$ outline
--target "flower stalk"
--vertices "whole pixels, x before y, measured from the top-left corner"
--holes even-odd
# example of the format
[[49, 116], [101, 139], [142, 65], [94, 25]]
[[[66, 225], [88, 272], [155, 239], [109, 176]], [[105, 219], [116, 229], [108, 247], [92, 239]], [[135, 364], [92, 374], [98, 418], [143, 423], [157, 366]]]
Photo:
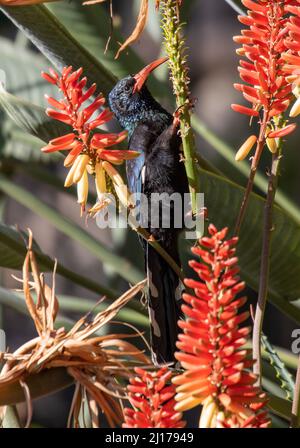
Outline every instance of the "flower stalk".
[[192, 208], [194, 215], [198, 212], [197, 207], [196, 194], [199, 187], [198, 182], [197, 161], [194, 134], [191, 125], [191, 110], [192, 106], [190, 98], [189, 83], [190, 83], [185, 51], [185, 43], [182, 34], [182, 26], [180, 22], [179, 11], [180, 2], [177, 0], [163, 0], [159, 3], [162, 16], [162, 28], [165, 41], [166, 52], [169, 57], [169, 64], [174, 93], [176, 98], [176, 103], [178, 114], [180, 118], [180, 130], [183, 146], [184, 160], [189, 186], [191, 198]]
[[262, 379], [262, 368], [261, 345], [262, 331], [264, 316], [268, 294], [269, 273], [270, 267], [271, 244], [273, 229], [273, 214], [276, 192], [280, 170], [280, 164], [282, 156], [282, 143], [280, 142], [276, 153], [272, 155], [271, 170], [269, 174], [268, 191], [265, 205], [262, 249], [259, 286], [258, 299], [254, 320], [253, 335], [253, 358], [255, 362], [253, 369], [258, 378], [258, 384], [261, 385]]
[[260, 128], [260, 129], [254, 156], [252, 159], [251, 165], [250, 172], [247, 185], [242, 202], [237, 219], [235, 230], [235, 235], [239, 235], [241, 226], [244, 219], [248, 204], [249, 203], [250, 195], [253, 189], [254, 181], [258, 166], [266, 141], [266, 135], [265, 137], [268, 121], [266, 112], [265, 112]]

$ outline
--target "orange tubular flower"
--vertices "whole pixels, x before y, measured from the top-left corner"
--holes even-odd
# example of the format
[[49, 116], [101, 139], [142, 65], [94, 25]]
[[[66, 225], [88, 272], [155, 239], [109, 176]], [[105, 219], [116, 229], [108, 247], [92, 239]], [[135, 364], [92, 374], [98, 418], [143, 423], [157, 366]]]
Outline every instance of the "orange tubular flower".
[[131, 379], [127, 388], [129, 392], [128, 397], [133, 409], [127, 408], [124, 409], [125, 422], [122, 428], [183, 428], [185, 423], [182, 419], [182, 413], [174, 411], [175, 402], [174, 397], [175, 391], [175, 387], [167, 384], [172, 376], [172, 372], [165, 367], [156, 372], [146, 371], [140, 368], [134, 368], [137, 376]]
[[[292, 87], [285, 75], [284, 68], [285, 62], [282, 55], [287, 49], [287, 41], [289, 26], [289, 18], [290, 4], [294, 4], [296, 0], [242, 0], [243, 5], [249, 10], [247, 16], [238, 16], [239, 21], [249, 28], [242, 30], [241, 36], [235, 36], [234, 41], [243, 46], [237, 50], [237, 54], [247, 59], [240, 60], [239, 72], [241, 79], [247, 84], [234, 84], [235, 88], [242, 93], [245, 99], [250, 103], [252, 107], [247, 107], [236, 104], [232, 104], [232, 109], [240, 113], [255, 117], [259, 117], [262, 111], [260, 141], [268, 137], [268, 132], [276, 130], [279, 125], [276, 118], [286, 111], [290, 104]], [[294, 128], [287, 129], [292, 132]]]
[[219, 231], [211, 224], [209, 230], [210, 237], [201, 238], [199, 247], [193, 247], [192, 252], [202, 258], [203, 262], [193, 261], [189, 263], [201, 280], [186, 279], [185, 283], [187, 287], [194, 290], [195, 295], [183, 294], [184, 304], [181, 308], [187, 319], [178, 322], [183, 331], [177, 344], [180, 351], [175, 354], [185, 372], [171, 380], [177, 386], [175, 400], [178, 402], [174, 409], [181, 412], [201, 404], [203, 407], [199, 427], [267, 427], [269, 422], [266, 412], [262, 410], [267, 399], [260, 389], [254, 386], [257, 377], [248, 370], [254, 362], [249, 359], [249, 350], [243, 348], [250, 332], [250, 327], [239, 327], [249, 316], [248, 312], [237, 313], [246, 302], [246, 297], [235, 298], [244, 289], [244, 283], [239, 281], [237, 262], [234, 246], [237, 242], [237, 237], [226, 241], [227, 228]]
[[288, 23], [287, 26], [289, 34], [286, 40], [286, 46], [288, 50], [284, 55], [283, 53], [283, 58], [287, 63], [284, 68], [287, 75], [287, 80], [293, 83], [293, 92], [297, 99], [290, 111], [290, 117], [297, 117], [300, 113], [300, 67], [300, 0], [295, 0], [292, 5], [289, 5], [285, 8], [292, 14]]
[[[49, 69], [49, 73], [41, 73], [44, 79], [57, 86], [63, 95], [63, 99], [59, 101], [46, 95], [48, 102], [54, 109], [50, 108], [46, 110], [47, 115], [69, 125], [74, 131], [50, 141], [48, 145], [40, 149], [46, 153], [66, 150], [70, 151], [64, 162], [65, 167], [71, 167], [65, 182], [67, 188], [76, 182], [78, 190], [78, 200], [83, 211], [87, 202], [88, 190], [88, 173], [94, 174], [99, 200], [106, 204], [104, 197], [106, 192], [105, 171], [111, 177], [110, 172], [115, 169], [110, 164], [122, 164], [124, 160], [132, 159], [139, 155], [137, 151], [107, 149], [125, 140], [127, 132], [115, 133], [102, 133], [96, 132], [96, 128], [106, 123], [112, 119], [113, 115], [109, 109], [97, 112], [105, 104], [105, 98], [100, 94], [91, 102], [97, 87], [95, 83], [85, 91], [87, 77], [80, 78], [83, 71], [81, 67], [76, 71], [72, 71], [72, 66], [64, 68], [60, 77], [53, 69]], [[124, 182], [118, 176], [119, 184], [125, 187]], [[92, 208], [100, 209], [101, 205], [97, 204]], [[84, 106], [88, 100], [89, 104]]]

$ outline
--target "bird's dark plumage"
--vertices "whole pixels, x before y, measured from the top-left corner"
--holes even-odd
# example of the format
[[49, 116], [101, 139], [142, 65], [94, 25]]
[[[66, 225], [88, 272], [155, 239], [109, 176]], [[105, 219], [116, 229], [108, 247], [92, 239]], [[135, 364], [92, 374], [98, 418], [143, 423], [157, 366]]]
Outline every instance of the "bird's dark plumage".
[[[109, 105], [122, 127], [129, 132], [129, 148], [141, 152], [140, 156], [136, 159], [128, 161], [126, 167], [129, 190], [133, 193], [144, 193], [149, 200], [153, 193], [183, 194], [188, 191], [188, 186], [184, 166], [180, 161], [180, 152], [181, 140], [172, 116], [156, 102], [145, 85], [139, 91], [135, 91], [135, 77], [129, 76], [118, 82], [109, 95]], [[148, 281], [149, 292], [148, 296], [149, 314], [151, 326], [151, 344], [153, 355], [153, 361], [157, 364], [173, 362], [178, 330], [177, 322], [180, 317], [180, 282], [177, 275], [168, 264], [147, 242], [142, 241], [145, 255], [145, 265]], [[175, 228], [171, 219], [171, 228], [151, 227], [150, 218], [147, 224], [148, 230], [177, 263], [180, 263], [177, 246], [178, 233], [180, 229]]]

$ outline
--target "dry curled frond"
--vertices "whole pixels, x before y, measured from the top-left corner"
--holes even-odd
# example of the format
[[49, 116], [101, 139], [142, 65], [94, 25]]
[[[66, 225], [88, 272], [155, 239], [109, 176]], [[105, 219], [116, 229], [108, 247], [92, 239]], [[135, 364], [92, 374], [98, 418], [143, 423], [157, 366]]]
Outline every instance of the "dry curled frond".
[[184, 304], [181, 308], [187, 319], [178, 322], [183, 331], [179, 336], [178, 347], [181, 351], [175, 354], [185, 372], [172, 379], [177, 391], [175, 411], [184, 411], [201, 404], [203, 406], [199, 427], [265, 427], [269, 425], [269, 419], [263, 408], [266, 402], [266, 396], [255, 384], [257, 378], [249, 369], [253, 363], [245, 346], [250, 331], [250, 327], [239, 327], [249, 316], [249, 312], [239, 312], [240, 308], [246, 304], [246, 297], [237, 298], [237, 294], [245, 288], [237, 275], [239, 271], [234, 247], [239, 239], [235, 238], [226, 241], [227, 227], [219, 232], [213, 225], [209, 225], [209, 237], [200, 238], [199, 246], [192, 248], [193, 253], [201, 258], [201, 262], [194, 260], [189, 264], [199, 277], [198, 280], [186, 279], [185, 283], [187, 287], [194, 290], [194, 294], [183, 294]]
[[115, 58], [117, 59], [122, 51], [124, 51], [128, 46], [137, 41], [143, 32], [146, 25], [148, 15], [149, 1], [147, 0], [141, 0], [141, 3], [139, 12], [135, 28], [134, 29], [131, 34], [121, 46], [118, 51]]
[[[40, 274], [32, 246], [32, 235], [29, 230], [29, 243], [28, 250], [23, 267], [23, 288], [26, 305], [37, 330], [38, 336], [27, 342], [12, 353], [2, 353], [5, 364], [0, 376], [0, 388], [18, 380], [23, 387], [30, 402], [30, 391], [26, 389], [26, 378], [31, 374], [38, 373], [46, 369], [64, 367], [82, 389], [105, 415], [109, 424], [114, 426], [122, 421], [123, 416], [120, 401], [125, 397], [123, 388], [116, 378], [129, 377], [131, 366], [139, 364], [143, 365], [149, 362], [143, 352], [127, 341], [128, 335], [122, 334], [99, 334], [99, 330], [114, 318], [120, 309], [128, 303], [145, 285], [145, 281], [140, 282], [108, 306], [105, 310], [98, 313], [92, 318], [85, 316], [78, 320], [68, 332], [64, 327], [55, 328], [55, 320], [59, 305], [55, 293], [55, 287], [50, 288], [45, 282], [42, 274]], [[76, 416], [76, 405], [72, 411]], [[31, 292], [35, 291], [36, 301]]]

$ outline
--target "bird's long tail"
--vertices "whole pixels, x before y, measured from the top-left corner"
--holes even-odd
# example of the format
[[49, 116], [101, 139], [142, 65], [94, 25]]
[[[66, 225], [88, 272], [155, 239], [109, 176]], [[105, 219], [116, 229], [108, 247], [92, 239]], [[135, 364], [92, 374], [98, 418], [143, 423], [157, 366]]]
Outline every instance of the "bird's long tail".
[[145, 255], [146, 268], [148, 283], [148, 304], [150, 324], [151, 339], [152, 359], [155, 365], [159, 365], [167, 363], [175, 363], [174, 353], [176, 349], [176, 343], [179, 329], [178, 325], [178, 321], [181, 315], [180, 307], [181, 291], [181, 283], [178, 277], [174, 271], [169, 265], [159, 254], [156, 250], [147, 244]]

